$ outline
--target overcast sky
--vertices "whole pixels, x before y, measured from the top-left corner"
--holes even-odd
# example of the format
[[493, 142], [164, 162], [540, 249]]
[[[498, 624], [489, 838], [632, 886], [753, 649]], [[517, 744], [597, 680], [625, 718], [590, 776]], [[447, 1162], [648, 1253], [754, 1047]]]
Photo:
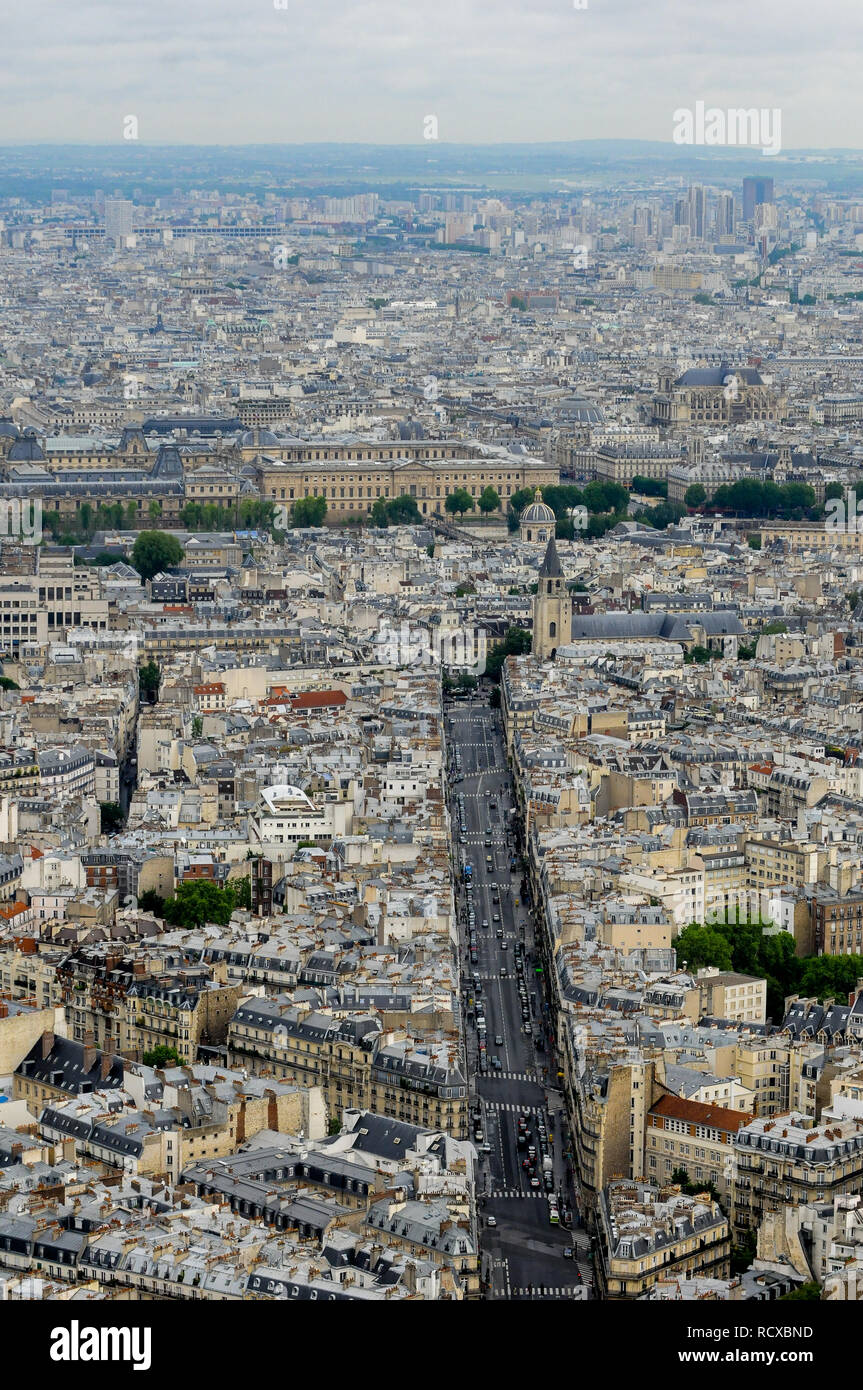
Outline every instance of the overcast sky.
[[423, 117], [437, 115], [440, 140], [455, 142], [538, 141], [615, 137], [671, 140], [674, 110], [702, 100], [711, 106], [781, 108], [783, 149], [818, 146], [863, 147], [863, 87], [859, 73], [863, 17], [861, 0], [592, 0], [581, 11], [569, 0], [289, 0], [287, 9], [276, 9], [272, 0], [37, 0], [7, 0], [2, 9], [2, 89], [0, 143], [122, 140], [124, 116], [137, 115], [141, 143], [285, 143], [315, 141], [411, 143], [423, 140]]

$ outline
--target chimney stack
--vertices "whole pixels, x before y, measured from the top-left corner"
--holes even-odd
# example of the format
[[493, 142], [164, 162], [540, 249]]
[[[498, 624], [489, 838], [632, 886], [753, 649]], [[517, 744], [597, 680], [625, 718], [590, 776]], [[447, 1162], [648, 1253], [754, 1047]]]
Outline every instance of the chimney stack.
[[112, 1063], [113, 1059], [111, 1051], [107, 1048], [101, 1053], [100, 1068], [100, 1078], [103, 1082], [107, 1079], [112, 1067]]
[[48, 1057], [53, 1050], [55, 1043], [55, 1035], [53, 1030], [46, 1030], [42, 1032], [41, 1045], [41, 1054], [43, 1060]]

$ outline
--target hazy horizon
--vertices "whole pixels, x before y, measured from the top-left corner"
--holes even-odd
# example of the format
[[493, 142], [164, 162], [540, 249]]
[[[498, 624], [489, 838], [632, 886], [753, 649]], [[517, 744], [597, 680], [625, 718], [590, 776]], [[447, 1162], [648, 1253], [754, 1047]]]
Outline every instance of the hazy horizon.
[[44, 0], [35, 27], [33, 8], [13, 3], [3, 21], [6, 100], [0, 112], [0, 145], [122, 143], [125, 118], [136, 117], [139, 142], [170, 146], [324, 144], [410, 145], [424, 142], [423, 120], [436, 116], [440, 143], [475, 145], [554, 143], [605, 138], [671, 142], [674, 109], [696, 105], [780, 109], [783, 149], [863, 149], [863, 98], [857, 81], [855, 36], [863, 31], [863, 16], [842, 0], [765, 0], [754, 10], [748, 0], [729, 0], [709, 13], [695, 0], [581, 0], [588, 8], [576, 9], [573, 0], [536, 0], [529, 9], [508, 0], [492, 6], [443, 0], [432, 11], [393, 0], [286, 1], [287, 9], [275, 9], [274, 0], [257, 0], [239, 13], [233, 0], [189, 0], [181, 9], [153, 0], [141, 17], [106, 0], [82, 0], [73, 9], [55, 0]]

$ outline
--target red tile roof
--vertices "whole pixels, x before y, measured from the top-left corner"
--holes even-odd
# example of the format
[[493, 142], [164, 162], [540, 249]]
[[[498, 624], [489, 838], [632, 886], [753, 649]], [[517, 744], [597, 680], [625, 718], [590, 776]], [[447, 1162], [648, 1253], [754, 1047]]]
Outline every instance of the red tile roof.
[[752, 1122], [753, 1117], [751, 1113], [734, 1111], [717, 1105], [687, 1100], [676, 1096], [663, 1096], [652, 1106], [650, 1114], [666, 1118], [676, 1119], [693, 1124], [699, 1124], [735, 1133], [744, 1126]]
[[294, 710], [307, 709], [314, 709], [328, 707], [343, 707], [347, 702], [347, 697], [342, 690], [327, 690], [318, 692], [305, 692], [293, 698], [291, 704]]

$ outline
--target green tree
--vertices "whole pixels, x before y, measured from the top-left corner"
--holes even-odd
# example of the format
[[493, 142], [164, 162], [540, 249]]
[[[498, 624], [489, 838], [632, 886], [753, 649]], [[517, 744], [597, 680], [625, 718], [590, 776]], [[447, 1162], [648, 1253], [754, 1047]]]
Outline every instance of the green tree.
[[705, 487], [700, 483], [692, 483], [686, 490], [684, 497], [685, 506], [692, 508], [696, 508], [704, 504], [707, 498], [707, 493]]
[[183, 549], [176, 537], [161, 531], [143, 531], [138, 534], [132, 552], [132, 563], [144, 580], [148, 580], [158, 573], [173, 566], [179, 565], [183, 558]]
[[474, 500], [467, 488], [457, 488], [445, 500], [445, 510], [451, 514], [457, 514], [461, 515], [475, 508]]
[[557, 519], [565, 518], [570, 509], [585, 505], [581, 489], [571, 484], [548, 485], [542, 489], [542, 499], [554, 512]]
[[162, 503], [157, 499], [152, 499], [148, 505], [148, 514], [151, 521], [156, 522], [161, 518], [162, 512]]
[[667, 499], [668, 487], [667, 480], [648, 478], [637, 474], [632, 480], [631, 491], [648, 496], [654, 496]]
[[140, 909], [158, 916], [162, 916], [165, 902], [164, 898], [153, 890], [147, 890], [138, 897], [138, 904]]
[[483, 490], [479, 499], [479, 508], [482, 513], [487, 514], [500, 510], [500, 496], [494, 487], [488, 485]]
[[628, 490], [620, 484], [608, 481], [601, 481], [596, 479], [587, 484], [583, 492], [583, 503], [591, 513], [625, 513], [628, 505], [629, 496]]
[[854, 989], [857, 979], [863, 977], [863, 958], [859, 955], [823, 955], [803, 960], [799, 991], [806, 996], [816, 997], [822, 1000], [831, 997], [840, 999], [846, 996]]
[[702, 645], [696, 644], [689, 651], [684, 651], [684, 662], [690, 664], [704, 664], [710, 661], [712, 657], [710, 650]]
[[817, 1282], [811, 1281], [807, 1281], [795, 1289], [783, 1295], [781, 1295], [779, 1301], [817, 1301], [821, 1299], [821, 1287]]
[[322, 526], [327, 512], [327, 502], [324, 496], [314, 496], [295, 500], [291, 510], [290, 525], [295, 529], [299, 529]]
[[507, 631], [502, 641], [493, 645], [487, 654], [485, 674], [493, 681], [498, 681], [504, 661], [510, 655], [522, 655], [530, 652], [532, 643], [531, 633], [526, 630], [518, 627], [511, 626]]
[[826, 485], [824, 497], [825, 501], [834, 500], [843, 500], [845, 493], [845, 489], [842, 483], [834, 481]]
[[231, 880], [229, 886], [234, 895], [236, 908], [251, 910], [251, 876], [244, 876], [246, 877]]
[[377, 499], [373, 505], [370, 514], [370, 519], [375, 526], [383, 526], [421, 523], [422, 519], [416, 500], [405, 493], [394, 499]]
[[208, 879], [189, 879], [178, 884], [175, 894], [164, 903], [164, 919], [175, 925], [185, 927], [199, 927], [207, 923], [215, 923], [222, 926], [227, 925], [236, 905], [236, 895], [230, 886], [222, 888]]
[[173, 1046], [159, 1044], [152, 1049], [143, 1053], [143, 1061], [145, 1065], [158, 1068], [179, 1066], [181, 1061], [180, 1055]]
[[685, 960], [688, 971], [694, 972], [703, 967], [714, 966], [721, 971], [730, 971], [733, 966], [732, 950], [728, 939], [717, 927], [692, 923], [683, 930], [672, 942], [680, 965]]
[[194, 716], [192, 722], [192, 737], [197, 738], [202, 736], [203, 726], [203, 718], [200, 716]]
[[124, 821], [124, 816], [122, 808], [118, 802], [100, 802], [100, 827], [102, 835], [115, 833], [122, 828]]
[[3, 675], [0, 679], [0, 690], [16, 690], [20, 689], [19, 685], [12, 679]]
[[507, 523], [511, 532], [517, 530], [521, 513], [534, 499], [534, 489], [526, 487], [517, 490], [510, 497], [507, 514]]
[[737, 1275], [744, 1273], [751, 1267], [757, 1252], [757, 1235], [755, 1231], [747, 1231], [743, 1237], [741, 1243], [733, 1248], [731, 1254], [731, 1275]]
[[159, 666], [152, 660], [139, 669], [139, 689], [141, 696], [154, 701], [157, 697], [161, 679], [161, 672]]

